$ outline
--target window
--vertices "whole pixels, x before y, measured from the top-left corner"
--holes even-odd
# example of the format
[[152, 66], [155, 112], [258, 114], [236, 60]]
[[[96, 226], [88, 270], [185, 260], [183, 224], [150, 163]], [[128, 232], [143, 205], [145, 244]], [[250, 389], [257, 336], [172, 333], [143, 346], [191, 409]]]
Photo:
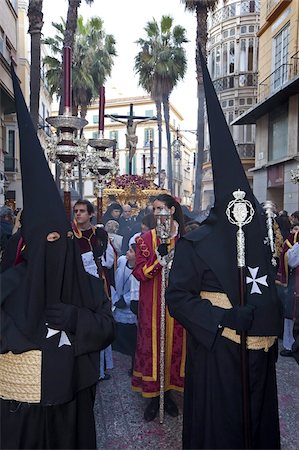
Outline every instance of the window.
[[235, 55], [235, 44], [234, 42], [230, 42], [229, 57], [229, 73], [234, 73]]
[[245, 105], [245, 98], [240, 98], [239, 101], [239, 105]]
[[221, 104], [223, 108], [227, 107], [227, 101], [225, 100], [221, 102]]
[[240, 31], [241, 34], [245, 34], [247, 31], [247, 26], [241, 26]]
[[289, 24], [279, 32], [274, 39], [273, 46], [274, 73], [271, 85], [272, 85], [272, 89], [276, 89], [286, 82], [288, 78], [288, 55], [289, 33]]
[[235, 34], [235, 28], [231, 28], [230, 31], [230, 36], [234, 36]]
[[248, 105], [252, 105], [253, 101], [253, 99], [251, 98], [247, 98], [247, 103]]
[[227, 38], [229, 35], [229, 31], [227, 30], [226, 29], [223, 33], [223, 38]]
[[16, 170], [15, 152], [16, 144], [16, 136], [15, 131], [16, 130], [7, 128], [7, 141], [6, 146], [7, 152], [4, 157], [4, 170], [10, 172], [15, 172]]
[[240, 72], [254, 71], [253, 70], [253, 66], [254, 58], [253, 60], [254, 50], [254, 42], [253, 38], [249, 38], [251, 39], [241, 39], [240, 44]]
[[221, 47], [219, 46], [217, 46], [215, 50], [215, 75], [214, 73], [215, 78], [216, 78], [220, 77], [221, 73]]
[[249, 33], [254, 33], [255, 32], [255, 28], [254, 25], [249, 25], [248, 30], [249, 28]]
[[269, 161], [273, 161], [278, 160], [282, 158], [287, 155], [288, 147], [288, 103], [284, 103], [278, 107], [273, 110], [269, 115], [269, 148], [268, 157]]
[[116, 146], [117, 150], [119, 148], [118, 135], [118, 131], [110, 131], [109, 134], [109, 138], [111, 139], [115, 139], [116, 141]]
[[223, 48], [223, 76], [227, 75], [228, 73], [228, 45], [229, 44], [225, 43], [222, 48]]
[[144, 147], [149, 147], [150, 145], [150, 140], [152, 140], [154, 144], [154, 129], [152, 128], [145, 128], [144, 131]]
[[99, 123], [99, 116], [97, 115], [93, 115], [93, 122], [94, 124]]
[[252, 134], [253, 129], [251, 124], [249, 124], [244, 126], [245, 128], [245, 142], [248, 143], [252, 143], [253, 141], [253, 132]]
[[253, 71], [253, 55], [254, 51], [253, 40], [251, 37], [248, 41], [248, 69], [249, 71]]
[[228, 106], [234, 106], [234, 100], [232, 99], [228, 101]]
[[153, 117], [154, 113], [153, 115], [153, 110], [146, 110], [145, 112], [145, 116], [152, 117]]

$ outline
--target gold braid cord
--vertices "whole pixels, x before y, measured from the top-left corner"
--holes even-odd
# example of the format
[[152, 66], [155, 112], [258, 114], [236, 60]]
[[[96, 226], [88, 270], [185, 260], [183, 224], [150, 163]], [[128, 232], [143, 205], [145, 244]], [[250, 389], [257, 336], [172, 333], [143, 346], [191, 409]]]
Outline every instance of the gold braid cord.
[[[266, 353], [277, 339], [275, 336], [247, 336], [247, 348], [250, 350], [259, 350], [263, 349]], [[200, 294], [200, 298], [209, 300], [213, 305], [224, 309], [228, 309], [232, 308], [230, 301], [226, 294], [217, 292], [212, 292], [202, 291]], [[222, 336], [240, 345], [240, 337], [235, 330], [225, 327], [224, 327], [222, 332]]]

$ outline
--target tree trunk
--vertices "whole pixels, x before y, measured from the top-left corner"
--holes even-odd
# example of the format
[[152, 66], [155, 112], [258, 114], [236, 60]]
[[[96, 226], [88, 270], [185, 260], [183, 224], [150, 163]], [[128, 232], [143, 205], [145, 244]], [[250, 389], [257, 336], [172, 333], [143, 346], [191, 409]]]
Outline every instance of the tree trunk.
[[[82, 0], [68, 0], [69, 5], [68, 8], [66, 25], [66, 29], [64, 37], [64, 41], [63, 46], [66, 47], [71, 47], [73, 50], [74, 39], [77, 26], [78, 10]], [[64, 105], [63, 96], [64, 96], [63, 89], [63, 73], [60, 82], [61, 89], [62, 95], [60, 99], [59, 114], [63, 114]]]
[[42, 12], [43, 0], [30, 0], [28, 8], [29, 29], [28, 31], [31, 36], [31, 55], [30, 78], [30, 110], [31, 116], [35, 130], [38, 130], [39, 118], [39, 111], [40, 89], [40, 71], [41, 53], [40, 49], [41, 45], [41, 32], [43, 25], [43, 14]]
[[204, 148], [204, 104], [205, 96], [203, 83], [201, 66], [198, 51], [199, 47], [201, 47], [203, 55], [206, 56], [207, 28], [207, 9], [201, 8], [197, 5], [196, 10], [197, 25], [196, 48], [196, 59], [197, 81], [198, 108], [197, 121], [197, 160], [195, 178], [194, 212], [198, 213], [200, 212], [202, 204], [202, 171]]
[[163, 105], [165, 124], [166, 131], [167, 145], [167, 162], [168, 188], [170, 191], [172, 195], [173, 192], [173, 178], [172, 157], [172, 151], [170, 133], [169, 119], [170, 121], [169, 112], [169, 99], [168, 95], [163, 95], [162, 99]]
[[161, 102], [160, 100], [156, 100], [157, 119], [158, 131], [158, 183], [160, 188], [161, 183], [161, 179], [162, 159], [162, 121], [161, 106]]

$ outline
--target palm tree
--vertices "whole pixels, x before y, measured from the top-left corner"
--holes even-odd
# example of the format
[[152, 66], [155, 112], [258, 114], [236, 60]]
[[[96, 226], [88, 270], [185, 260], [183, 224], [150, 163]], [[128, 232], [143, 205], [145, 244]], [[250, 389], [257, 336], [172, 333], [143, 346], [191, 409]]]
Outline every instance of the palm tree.
[[151, 96], [156, 103], [159, 135], [159, 175], [161, 170], [161, 104], [163, 104], [164, 116], [166, 128], [167, 148], [167, 158], [168, 186], [171, 192], [173, 191], [172, 158], [169, 117], [169, 97], [173, 89], [177, 84], [179, 80], [183, 79], [186, 71], [187, 64], [186, 53], [183, 44], [187, 42], [186, 34], [186, 30], [182, 27], [178, 25], [173, 27], [173, 19], [169, 16], [162, 16], [159, 24], [155, 19], [147, 23], [144, 29], [147, 35], [145, 39], [141, 38], [137, 42], [141, 49], [135, 58], [135, 70], [139, 75], [139, 83]]
[[93, 17], [84, 24], [81, 15], [78, 19], [77, 31], [74, 46], [74, 61], [73, 84], [73, 89], [74, 105], [80, 108], [80, 113], [82, 118], [86, 118], [87, 108], [93, 99], [98, 96], [98, 88], [105, 83], [106, 79], [110, 76], [116, 53], [115, 46], [116, 42], [113, 35], [105, 33], [103, 26], [103, 20], [98, 17]]
[[42, 10], [43, 4], [43, 0], [30, 0], [28, 8], [29, 29], [28, 31], [31, 36], [31, 55], [30, 78], [30, 112], [35, 130], [37, 130], [39, 121], [39, 109], [40, 87], [40, 80], [41, 40], [41, 32], [43, 24], [43, 14]]
[[[116, 54], [114, 37], [110, 34], [106, 34], [103, 28], [103, 21], [98, 17], [93, 17], [84, 24], [83, 17], [78, 17], [78, 25], [74, 43], [72, 77], [73, 103], [73, 114], [77, 115], [79, 107], [80, 109], [81, 117], [85, 118], [88, 106], [98, 95], [98, 90], [99, 86], [104, 84], [106, 80], [110, 75], [113, 64], [113, 58]], [[56, 31], [55, 36], [44, 40], [45, 44], [49, 45], [52, 56], [45, 57], [43, 61], [47, 68], [47, 79], [51, 95], [61, 96], [61, 88], [60, 79], [62, 75], [62, 57], [65, 27], [65, 23], [62, 18], [60, 23], [51, 23]]]
[[197, 27], [196, 42], [196, 60], [197, 82], [198, 107], [197, 124], [197, 139], [198, 145], [195, 184], [194, 210], [200, 213], [201, 205], [202, 174], [204, 143], [204, 101], [205, 97], [202, 76], [201, 66], [199, 58], [198, 49], [200, 47], [204, 56], [206, 56], [207, 30], [207, 19], [208, 11], [213, 10], [218, 2], [218, 0], [182, 0], [188, 10], [196, 12]]

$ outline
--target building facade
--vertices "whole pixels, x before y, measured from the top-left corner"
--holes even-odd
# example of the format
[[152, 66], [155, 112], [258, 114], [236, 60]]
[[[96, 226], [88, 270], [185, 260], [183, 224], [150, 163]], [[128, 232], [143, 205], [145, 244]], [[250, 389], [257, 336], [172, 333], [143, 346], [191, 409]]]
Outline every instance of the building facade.
[[[30, 93], [30, 36], [28, 33], [29, 24], [27, 15], [28, 7], [28, 0], [0, 0], [0, 65], [1, 69], [0, 76], [1, 97], [0, 99], [1, 125], [0, 129], [1, 149], [1, 165], [0, 204], [7, 204], [14, 208], [22, 208], [22, 199], [21, 178], [19, 158], [19, 144], [18, 129], [14, 105], [12, 81], [10, 75], [10, 65], [11, 57], [15, 64], [15, 69], [20, 82], [22, 91], [28, 106], [29, 105]], [[50, 134], [50, 130], [45, 120], [50, 114], [51, 98], [45, 80], [44, 74], [42, 69], [41, 74], [40, 105], [39, 110], [40, 117], [38, 134], [43, 146], [46, 134]], [[41, 48], [42, 57], [45, 56], [45, 49], [43, 44]]]
[[[209, 70], [225, 116], [250, 183], [252, 184], [252, 173], [248, 170], [254, 166], [255, 142], [255, 126], [251, 124], [239, 126], [230, 125], [237, 117], [256, 103], [257, 95], [257, 76], [258, 42], [256, 35], [258, 30], [260, 7], [260, 0], [219, 0], [214, 11], [208, 16], [208, 31], [207, 50]], [[203, 197], [202, 201], [203, 209], [213, 203], [213, 184], [209, 150], [209, 144], [208, 127], [206, 122], [203, 174]]]
[[269, 0], [261, 2], [261, 14], [260, 27], [258, 32], [259, 44], [258, 103], [248, 111], [235, 120], [234, 124], [256, 124], [256, 145], [255, 166], [252, 170], [253, 178], [253, 187], [256, 197], [261, 201], [268, 199], [276, 203], [279, 210], [284, 209], [291, 213], [299, 208], [298, 184], [292, 181], [292, 170], [297, 174], [298, 158], [298, 144], [299, 124], [298, 120], [299, 94], [299, 2], [295, 0]]
[[7, 178], [6, 171], [14, 168], [15, 163], [16, 149], [15, 127], [12, 113], [13, 114], [15, 110], [13, 96], [13, 88], [10, 73], [10, 63], [12, 58], [17, 63], [17, 39], [18, 33], [17, 29], [18, 23], [17, 4], [17, 0], [0, 0], [0, 91], [0, 206], [5, 203], [5, 191], [9, 190], [9, 179]]

